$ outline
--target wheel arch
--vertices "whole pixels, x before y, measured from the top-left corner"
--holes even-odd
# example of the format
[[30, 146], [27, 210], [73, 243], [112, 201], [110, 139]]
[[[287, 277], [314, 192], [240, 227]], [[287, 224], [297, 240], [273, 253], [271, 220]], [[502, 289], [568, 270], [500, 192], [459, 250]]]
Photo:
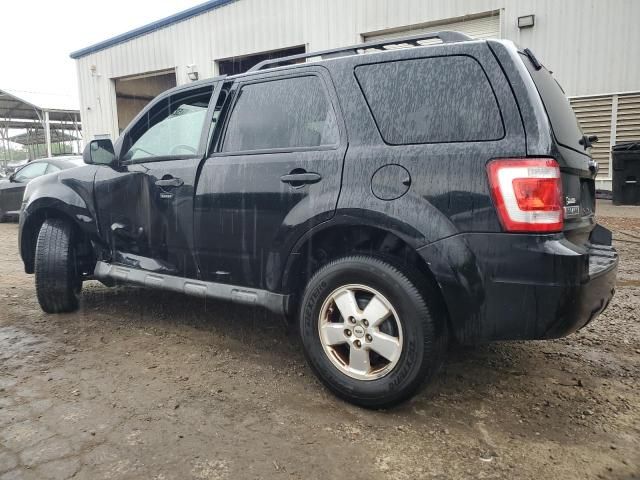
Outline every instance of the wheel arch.
[[435, 305], [444, 316], [448, 329], [449, 321], [449, 314], [440, 286], [429, 264], [419, 255], [417, 250], [424, 239], [418, 232], [402, 229], [389, 228], [390, 223], [386, 222], [386, 228], [375, 224], [359, 222], [355, 224], [338, 221], [326, 223], [310, 231], [298, 241], [288, 258], [282, 276], [282, 290], [289, 295], [290, 300], [287, 310], [290, 315], [297, 311], [302, 292], [309, 279], [322, 266], [335, 259], [345, 255], [358, 253], [368, 255], [385, 260], [394, 265], [410, 272], [413, 280], [419, 283], [422, 290], [435, 300]]
[[38, 235], [43, 223], [48, 219], [56, 218], [64, 220], [70, 224], [74, 233], [84, 242], [88, 242], [94, 229], [86, 224], [92, 223], [90, 217], [71, 213], [68, 206], [58, 199], [44, 197], [36, 200], [29, 204], [28, 208], [21, 214], [19, 246], [26, 273], [31, 274], [35, 272], [35, 251]]

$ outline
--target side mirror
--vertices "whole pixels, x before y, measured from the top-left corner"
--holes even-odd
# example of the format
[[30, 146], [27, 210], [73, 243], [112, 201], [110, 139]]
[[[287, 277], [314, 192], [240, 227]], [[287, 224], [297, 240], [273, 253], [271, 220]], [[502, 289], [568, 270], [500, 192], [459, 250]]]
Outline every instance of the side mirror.
[[15, 182], [15, 178], [16, 174], [14, 173], [9, 176], [9, 181], [11, 182]]
[[86, 164], [104, 165], [113, 166], [116, 162], [116, 158], [112, 141], [109, 139], [96, 139], [87, 144], [83, 152], [83, 159]]

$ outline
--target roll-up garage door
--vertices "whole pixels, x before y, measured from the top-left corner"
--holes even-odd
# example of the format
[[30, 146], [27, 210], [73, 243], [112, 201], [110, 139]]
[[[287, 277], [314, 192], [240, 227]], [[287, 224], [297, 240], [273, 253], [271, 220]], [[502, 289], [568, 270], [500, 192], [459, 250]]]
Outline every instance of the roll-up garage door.
[[443, 22], [436, 25], [422, 26], [408, 26], [405, 28], [398, 28], [390, 30], [363, 34], [365, 41], [384, 40], [389, 38], [435, 32], [445, 30], [452, 30], [459, 31], [477, 39], [494, 38], [500, 38], [500, 17], [498, 12], [492, 12], [485, 15], [464, 20], [460, 19], [456, 19], [449, 22]]

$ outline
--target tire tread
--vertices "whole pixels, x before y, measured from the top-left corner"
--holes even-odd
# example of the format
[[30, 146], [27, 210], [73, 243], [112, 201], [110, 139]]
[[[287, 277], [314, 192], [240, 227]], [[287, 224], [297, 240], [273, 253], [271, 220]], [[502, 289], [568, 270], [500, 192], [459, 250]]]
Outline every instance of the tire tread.
[[35, 282], [37, 298], [42, 309], [48, 313], [58, 313], [76, 311], [79, 305], [79, 279], [76, 271], [72, 228], [66, 220], [52, 218], [45, 220], [40, 229], [36, 243], [35, 262]]
[[439, 318], [434, 318], [434, 314], [439, 315], [438, 309], [425, 297], [425, 285], [421, 284], [419, 274], [395, 265], [390, 259], [360, 254], [354, 254], [332, 260], [317, 270], [309, 281], [300, 306], [300, 328], [303, 335], [305, 306], [308, 300], [309, 286], [316, 285], [321, 277], [342, 264], [353, 263], [368, 265], [387, 272], [393, 277], [398, 287], [404, 291], [412, 300], [415, 315], [420, 319], [424, 333], [422, 341], [425, 354], [418, 371], [410, 382], [402, 388], [394, 392], [385, 392], [375, 396], [358, 394], [354, 389], [347, 391], [332, 383], [320, 370], [314, 363], [305, 346], [305, 354], [310, 365], [322, 383], [339, 396], [353, 403], [368, 408], [385, 408], [398, 404], [412, 396], [426, 380], [430, 380], [441, 366], [446, 348], [446, 325], [443, 327], [435, 322], [445, 322]]

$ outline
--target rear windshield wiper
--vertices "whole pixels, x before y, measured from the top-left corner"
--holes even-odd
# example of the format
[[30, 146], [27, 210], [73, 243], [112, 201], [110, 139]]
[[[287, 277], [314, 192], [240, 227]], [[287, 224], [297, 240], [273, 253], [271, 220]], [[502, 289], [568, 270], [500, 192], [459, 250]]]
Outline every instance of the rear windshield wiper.
[[534, 67], [536, 70], [540, 70], [543, 66], [538, 60], [533, 53], [529, 48], [524, 48], [523, 52], [531, 62]]

